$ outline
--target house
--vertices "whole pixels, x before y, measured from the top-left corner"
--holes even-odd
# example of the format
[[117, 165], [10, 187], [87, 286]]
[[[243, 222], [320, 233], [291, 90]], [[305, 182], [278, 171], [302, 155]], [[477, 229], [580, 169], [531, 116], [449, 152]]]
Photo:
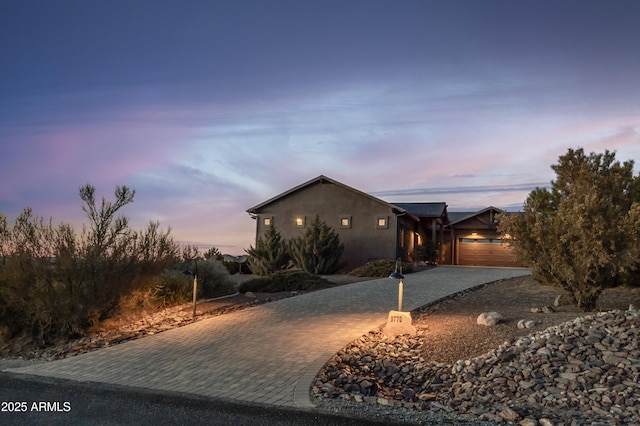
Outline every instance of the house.
[[473, 262], [467, 242], [467, 236], [464, 232], [483, 232], [478, 241], [499, 241], [492, 221], [484, 217], [488, 214], [492, 217], [500, 210], [494, 208], [466, 216], [457, 217], [453, 224], [445, 202], [390, 203], [370, 195], [325, 176], [321, 175], [286, 191], [247, 210], [251, 217], [256, 220], [256, 238], [260, 237], [271, 227], [275, 227], [284, 239], [289, 240], [303, 235], [306, 227], [316, 215], [336, 232], [345, 248], [343, 255], [347, 271], [375, 259], [393, 259], [414, 260], [414, 250], [429, 240], [439, 245], [438, 262], [446, 264], [458, 264], [460, 257], [460, 249], [463, 245], [462, 258], [465, 262]]
[[504, 211], [495, 207], [489, 207], [477, 212], [449, 212], [449, 221], [444, 229], [441, 247], [441, 254], [444, 258], [442, 263], [456, 265], [483, 266], [519, 267], [523, 266], [515, 257], [509, 245], [504, 242], [504, 237], [498, 231], [496, 225], [496, 216]]

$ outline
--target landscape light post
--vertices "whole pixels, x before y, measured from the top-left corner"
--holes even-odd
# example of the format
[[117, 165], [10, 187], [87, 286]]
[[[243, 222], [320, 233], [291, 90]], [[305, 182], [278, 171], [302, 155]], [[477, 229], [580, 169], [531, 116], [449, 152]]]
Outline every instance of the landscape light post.
[[395, 271], [389, 275], [389, 278], [394, 279], [399, 279], [398, 296], [398, 311], [400, 312], [402, 311], [403, 293], [403, 282], [404, 276], [401, 272], [402, 268], [401, 262], [401, 258], [397, 258], [395, 267]]
[[[184, 275], [188, 275], [193, 276], [193, 309], [192, 318], [195, 322], [196, 312], [197, 287], [197, 277], [198, 273], [197, 260], [193, 259], [195, 266], [195, 271], [192, 271], [187, 268], [182, 272]], [[187, 265], [188, 267], [188, 263], [187, 261]]]

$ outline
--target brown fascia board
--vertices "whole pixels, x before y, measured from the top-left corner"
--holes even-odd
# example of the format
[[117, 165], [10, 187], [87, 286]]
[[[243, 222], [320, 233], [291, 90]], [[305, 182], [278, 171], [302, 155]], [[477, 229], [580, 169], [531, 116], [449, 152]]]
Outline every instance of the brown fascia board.
[[360, 195], [369, 198], [390, 208], [398, 214], [404, 214], [410, 217], [415, 221], [419, 221], [418, 217], [399, 207], [389, 203], [349, 186], [321, 174], [320, 176], [305, 182], [271, 198], [255, 206], [248, 209], [246, 213], [253, 214], [257, 214], [259, 209], [280, 199], [281, 199], [310, 185], [319, 182], [326, 182], [334, 184]]

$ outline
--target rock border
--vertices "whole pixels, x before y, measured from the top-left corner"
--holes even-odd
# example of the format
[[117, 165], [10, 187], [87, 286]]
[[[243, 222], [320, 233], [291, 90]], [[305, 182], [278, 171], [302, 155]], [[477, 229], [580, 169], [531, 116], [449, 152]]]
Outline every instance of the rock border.
[[461, 360], [452, 365], [429, 362], [420, 356], [423, 331], [414, 336], [398, 336], [394, 339], [385, 337], [377, 330], [360, 337], [331, 358], [317, 376], [311, 392], [315, 397], [338, 398], [356, 402], [429, 411], [442, 410], [465, 418], [525, 425], [546, 424], [611, 424], [640, 425], [640, 315], [634, 312], [617, 310], [589, 315], [522, 337], [512, 344], [504, 344], [484, 355], [468, 360]]

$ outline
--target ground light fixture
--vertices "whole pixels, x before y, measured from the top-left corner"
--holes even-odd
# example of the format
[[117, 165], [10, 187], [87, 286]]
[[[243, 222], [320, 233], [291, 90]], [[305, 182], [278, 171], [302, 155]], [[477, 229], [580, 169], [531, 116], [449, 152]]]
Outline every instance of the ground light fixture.
[[382, 332], [387, 336], [393, 336], [403, 334], [407, 334], [412, 335], [416, 333], [416, 329], [412, 324], [411, 312], [402, 312], [403, 296], [403, 282], [404, 276], [402, 273], [401, 259], [399, 257], [396, 261], [395, 271], [389, 275], [389, 278], [399, 280], [398, 293], [398, 311], [389, 311], [387, 322]]
[[398, 288], [398, 311], [402, 312], [403, 294], [403, 282], [404, 276], [401, 271], [402, 271], [401, 258], [397, 258], [395, 266], [395, 271], [389, 275], [389, 278], [394, 279], [400, 280]]
[[192, 315], [193, 321], [195, 321], [196, 313], [196, 309], [197, 287], [197, 277], [198, 273], [197, 262], [194, 258], [195, 269], [196, 270], [192, 271], [187, 268], [181, 274], [186, 275], [193, 276], [193, 311]]

